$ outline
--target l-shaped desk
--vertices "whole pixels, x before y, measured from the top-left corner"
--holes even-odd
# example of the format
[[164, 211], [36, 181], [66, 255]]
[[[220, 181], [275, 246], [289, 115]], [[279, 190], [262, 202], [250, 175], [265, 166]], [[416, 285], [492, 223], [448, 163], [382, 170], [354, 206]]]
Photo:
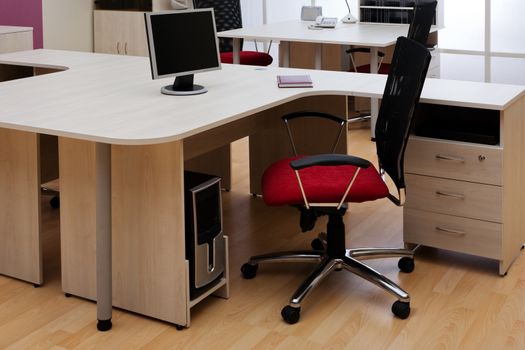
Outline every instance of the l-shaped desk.
[[[319, 109], [345, 116], [348, 96], [382, 97], [386, 76], [353, 73], [227, 65], [220, 70], [196, 75], [196, 81], [210, 89], [206, 94], [183, 98], [161, 95], [160, 88], [170, 80], [151, 80], [148, 58], [45, 50], [36, 50], [0, 55], [0, 73], [22, 66], [35, 68], [36, 72], [55, 72], [0, 83], [0, 216], [0, 273], [38, 284], [43, 282], [40, 235], [39, 142], [41, 134], [58, 136], [60, 169], [62, 285], [65, 292], [96, 300], [98, 320], [110, 320], [112, 305], [184, 326], [190, 326], [190, 308], [202, 299], [190, 300], [188, 263], [185, 257], [183, 169], [202, 167], [210, 153], [215, 160], [217, 149], [227, 163], [230, 142], [250, 135], [251, 191], [257, 194], [260, 175], [270, 161], [288, 154], [289, 146], [279, 122], [281, 113], [301, 109]], [[499, 120], [499, 143], [494, 146], [477, 145], [420, 137], [414, 137], [407, 150], [407, 171], [426, 179], [433, 176], [471, 184], [479, 182], [471, 173], [484, 172], [499, 190], [501, 216], [487, 220], [477, 218], [481, 223], [499, 221], [501, 227], [493, 240], [500, 243], [490, 254], [465, 248], [464, 252], [490, 257], [500, 262], [500, 273], [504, 273], [519, 253], [524, 237], [525, 219], [520, 212], [525, 206], [525, 186], [520, 182], [524, 175], [525, 144], [522, 140], [525, 133], [525, 89], [519, 86], [427, 79], [421, 98], [423, 110], [447, 110], [488, 111]], [[311, 74], [314, 88], [278, 89], [275, 75], [305, 73]], [[405, 214], [405, 241], [457, 250], [457, 242], [430, 241], [427, 235], [418, 235], [419, 226], [410, 225]], [[439, 142], [449, 159], [433, 158], [427, 162], [419, 151], [430, 148], [433, 153]], [[228, 297], [228, 275], [211, 291]], [[448, 163], [437, 167], [438, 174], [425, 172], [433, 160]], [[467, 147], [471, 152], [462, 160], [449, 153]], [[218, 172], [228, 180], [228, 166], [221, 162]], [[487, 152], [483, 159], [475, 152], [480, 149]], [[479, 163], [473, 169], [470, 155]], [[453, 180], [458, 173], [467, 175]], [[464, 234], [452, 239], [466, 239]], [[347, 151], [345, 142], [340, 151]], [[408, 197], [407, 204], [416, 202]]]

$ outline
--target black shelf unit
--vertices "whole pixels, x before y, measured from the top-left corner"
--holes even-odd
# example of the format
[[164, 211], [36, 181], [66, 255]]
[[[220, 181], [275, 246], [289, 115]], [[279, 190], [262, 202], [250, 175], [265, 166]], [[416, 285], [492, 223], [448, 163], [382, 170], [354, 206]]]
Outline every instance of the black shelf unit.
[[[412, 21], [413, 11], [416, 1], [412, 0], [361, 0], [360, 5], [360, 22], [381, 23], [385, 23], [408, 24]], [[436, 24], [436, 18], [434, 18], [434, 24]]]
[[134, 11], [152, 11], [152, 0], [95, 0], [94, 2], [96, 10], [111, 10]]
[[413, 134], [419, 136], [473, 143], [489, 145], [500, 145], [500, 111], [494, 110], [449, 106], [420, 103], [417, 109], [415, 118]]

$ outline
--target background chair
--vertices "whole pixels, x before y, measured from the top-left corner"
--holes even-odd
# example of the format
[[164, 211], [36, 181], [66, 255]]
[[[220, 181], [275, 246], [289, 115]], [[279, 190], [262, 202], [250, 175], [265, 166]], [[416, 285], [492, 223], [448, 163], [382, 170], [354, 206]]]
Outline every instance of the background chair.
[[[343, 268], [367, 280], [389, 292], [398, 299], [392, 306], [392, 313], [403, 319], [410, 315], [410, 299], [408, 294], [396, 284], [360, 261], [365, 259], [395, 257], [402, 257], [397, 264], [402, 272], [410, 272], [414, 269], [413, 252], [406, 249], [372, 248], [345, 249], [345, 228], [343, 217], [347, 209], [346, 202], [361, 202], [387, 198], [397, 205], [403, 205], [405, 188], [403, 159], [415, 108], [418, 102], [430, 60], [430, 54], [424, 46], [410, 39], [400, 37], [397, 42], [376, 125], [376, 144], [380, 172], [368, 160], [348, 155], [334, 154], [310, 156], [296, 156], [278, 161], [267, 168], [262, 178], [263, 199], [267, 205], [291, 205], [301, 207], [301, 226], [304, 231], [312, 229], [316, 218], [321, 215], [328, 215], [326, 237], [321, 239], [322, 249], [273, 253], [251, 257], [241, 268], [242, 276], [247, 279], [255, 277], [259, 263], [270, 261], [294, 262], [303, 261], [319, 263], [294, 293], [289, 304], [282, 309], [281, 314], [285, 321], [292, 324], [299, 320], [302, 301], [315, 286], [332, 271]], [[398, 196], [391, 195], [382, 177], [385, 173], [389, 175], [398, 190]], [[292, 117], [311, 116], [313, 113], [295, 113]], [[285, 124], [289, 118], [284, 116]]]
[[[214, 10], [217, 32], [234, 29], [242, 28], [242, 17], [240, 0], [193, 0], [194, 8], [213, 8]], [[269, 66], [273, 61], [272, 56], [265, 52], [251, 51], [242, 51], [242, 42], [241, 40], [240, 64], [263, 66]], [[233, 63], [233, 39], [225, 38], [219, 38], [219, 50], [222, 63]]]
[[[427, 43], [431, 26], [434, 21], [436, 11], [437, 1], [419, 0], [415, 5], [413, 14], [409, 28], [407, 38], [414, 40], [424, 45]], [[370, 64], [357, 65], [354, 58], [354, 53], [370, 53], [370, 48], [352, 48], [345, 51], [350, 54], [349, 55], [351, 62], [351, 67], [353, 67], [355, 72], [366, 73], [370, 73]], [[378, 70], [378, 74], [389, 74], [390, 64], [382, 62], [385, 55], [383, 52], [378, 52], [378, 57], [379, 61]]]

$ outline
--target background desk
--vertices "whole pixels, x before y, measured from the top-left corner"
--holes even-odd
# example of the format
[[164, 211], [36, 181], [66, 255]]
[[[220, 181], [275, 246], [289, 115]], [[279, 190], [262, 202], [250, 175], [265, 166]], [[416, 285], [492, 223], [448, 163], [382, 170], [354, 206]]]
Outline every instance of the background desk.
[[[377, 48], [383, 48], [394, 44], [399, 36], [406, 36], [408, 29], [408, 25], [363, 24], [359, 23], [353, 24], [338, 23], [336, 28], [329, 28], [314, 30], [307, 28], [314, 22], [296, 20], [294, 21], [278, 22], [251, 27], [219, 32], [219, 37], [234, 38], [234, 59], [238, 59], [238, 51], [240, 47], [241, 39], [275, 41], [280, 42], [280, 50], [283, 54], [280, 65], [286, 67], [291, 66], [290, 43], [308, 43], [315, 44], [314, 66], [310, 68], [320, 69], [324, 68], [323, 62], [327, 59], [338, 62], [339, 70], [344, 67], [348, 68], [349, 57], [339, 46], [339, 52], [331, 58], [323, 54], [323, 45], [334, 45], [347, 47], [353, 45], [370, 47], [375, 54], [370, 55], [372, 69], [377, 73]], [[308, 56], [310, 52], [303, 52], [299, 55]], [[307, 60], [303, 57], [303, 63]], [[333, 55], [333, 51], [328, 54]]]
[[[408, 29], [408, 25], [359, 24], [361, 23], [349, 24], [338, 23], [336, 28], [330, 28], [315, 30], [307, 28], [314, 22], [295, 20], [296, 21], [277, 22], [254, 27], [250, 27], [220, 32], [217, 34], [221, 37], [233, 38], [234, 63], [239, 63], [239, 55], [241, 39], [266, 40], [271, 40], [279, 42], [280, 66], [285, 67], [295, 67], [349, 71], [349, 58], [345, 51], [349, 46], [354, 45], [369, 47], [371, 51], [369, 57], [370, 61], [371, 73], [377, 73], [378, 61], [377, 53], [378, 49], [393, 45], [399, 36], [406, 36]], [[375, 123], [378, 112], [378, 103], [377, 99], [371, 99], [371, 111], [372, 119], [371, 128], [372, 136], [374, 136]], [[313, 67], [309, 65], [313, 56]], [[291, 47], [297, 45], [295, 49]]]
[[[378, 61], [378, 48], [385, 48], [394, 45], [399, 36], [406, 36], [408, 32], [408, 25], [377, 24], [368, 24], [358, 23], [350, 24], [338, 23], [336, 28], [329, 28], [314, 30], [307, 28], [314, 22], [295, 20], [294, 21], [278, 22], [251, 27], [219, 32], [219, 37], [233, 38], [234, 49], [234, 63], [238, 63], [241, 39], [275, 41], [279, 42], [280, 66], [289, 67], [310, 68], [341, 71], [350, 71], [349, 56], [345, 51], [351, 46], [360, 46], [370, 48], [369, 60], [371, 73], [377, 73]], [[371, 105], [372, 124], [371, 122], [372, 137], [374, 135], [375, 123], [378, 112], [378, 100], [372, 98]], [[435, 57], [432, 64], [436, 64]], [[436, 32], [436, 27], [431, 30]]]
[[[292, 74], [305, 71], [278, 68], [261, 70], [248, 66], [224, 65], [223, 70], [198, 74], [196, 80], [210, 89], [208, 93], [181, 99], [159, 94], [159, 89], [170, 80], [150, 80], [149, 62], [146, 58], [42, 50], [0, 55], [0, 67], [7, 70], [12, 64], [42, 67], [63, 71], [31, 78], [0, 83], [0, 129], [5, 147], [0, 147], [0, 178], [29, 195], [22, 205], [16, 192], [1, 199], [15, 204], [0, 222], [0, 236], [4, 241], [12, 223], [30, 225], [34, 230], [28, 233], [17, 228], [18, 241], [15, 252], [23, 259], [39, 245], [39, 227], [38, 148], [40, 134], [58, 135], [60, 146], [62, 277], [64, 291], [94, 299], [95, 282], [96, 224], [101, 215], [111, 215], [102, 222], [109, 225], [113, 242], [112, 303], [116, 306], [181, 325], [190, 325], [190, 308], [196, 303], [188, 298], [188, 264], [184, 255], [185, 244], [183, 186], [182, 173], [186, 166], [185, 161], [247, 135], [255, 141], [250, 145], [251, 175], [252, 182], [259, 182], [260, 170], [271, 160], [289, 153], [288, 140], [275, 141], [287, 136], [279, 122], [280, 110], [304, 107], [325, 95], [337, 100], [348, 95], [380, 98], [384, 87], [386, 76], [335, 72], [308, 71], [314, 82], [314, 89], [277, 89], [275, 79], [276, 74]], [[452, 109], [461, 107], [493, 110], [501, 119], [501, 144], [493, 147], [504, 157], [497, 170], [502, 176], [501, 184], [503, 221], [495, 239], [501, 243], [491, 257], [499, 260], [502, 269], [506, 269], [519, 253], [524, 239], [524, 219], [520, 212], [525, 205], [524, 187], [519, 181], [524, 175], [525, 144], [521, 142], [525, 129], [524, 91], [522, 87], [429, 79], [426, 83], [421, 101], [431, 106], [442, 105]], [[109, 166], [101, 160], [98, 151], [101, 147], [110, 151], [111, 159]], [[404, 237], [410, 244], [424, 240], [415, 232]], [[219, 286], [219, 294], [227, 296], [227, 277]], [[111, 179], [111, 189], [105, 193], [103, 179]], [[446, 249], [461, 250], [462, 246], [450, 246]], [[418, 157], [414, 157], [411, 164], [418, 165]], [[13, 153], [20, 157], [7, 157]]]

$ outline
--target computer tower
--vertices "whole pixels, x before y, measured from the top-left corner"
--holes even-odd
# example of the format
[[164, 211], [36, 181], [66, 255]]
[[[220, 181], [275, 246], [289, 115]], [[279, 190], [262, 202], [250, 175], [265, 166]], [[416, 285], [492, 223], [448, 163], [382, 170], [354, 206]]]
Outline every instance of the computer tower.
[[190, 272], [190, 299], [194, 299], [219, 282], [225, 271], [225, 243], [223, 235], [222, 222], [221, 179], [215, 176], [188, 171], [184, 172], [185, 195], [185, 219], [186, 241], [186, 258], [189, 262]]

